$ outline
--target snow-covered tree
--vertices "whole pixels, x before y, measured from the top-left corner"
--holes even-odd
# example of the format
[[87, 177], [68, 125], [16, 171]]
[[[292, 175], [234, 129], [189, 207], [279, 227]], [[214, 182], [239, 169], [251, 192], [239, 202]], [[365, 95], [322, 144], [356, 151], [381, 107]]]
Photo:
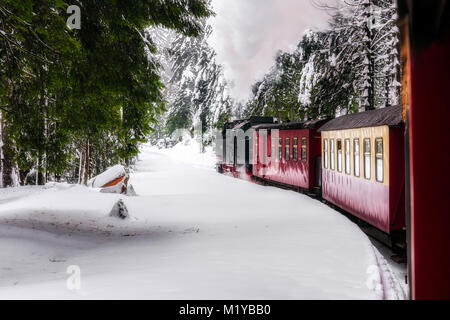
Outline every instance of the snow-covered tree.
[[[335, 57], [335, 65], [338, 70], [345, 70], [350, 66], [354, 75], [353, 87], [358, 97], [359, 106], [360, 110], [367, 110], [391, 105], [391, 101], [396, 101], [395, 95], [398, 95], [398, 83], [399, 69], [397, 43], [398, 45], [398, 29], [396, 25], [397, 18], [395, 5], [392, 0], [348, 0], [345, 6], [340, 9], [334, 17], [330, 34], [333, 45], [330, 49], [330, 55]], [[390, 91], [393, 95], [390, 99], [386, 99]], [[389, 88], [388, 93], [384, 88]]]
[[[293, 119], [313, 119], [332, 116], [394, 105], [398, 103], [400, 91], [400, 69], [398, 49], [399, 33], [396, 23], [397, 19], [396, 8], [393, 0], [348, 0], [334, 11], [329, 22], [329, 29], [322, 31], [306, 31], [294, 52], [282, 54], [290, 57], [290, 61], [295, 61], [292, 69], [276, 60], [274, 65], [261, 81], [256, 82], [252, 88], [253, 97], [247, 104], [246, 114], [260, 114], [277, 116], [282, 120]], [[286, 78], [298, 82], [293, 86], [279, 80]], [[293, 107], [298, 111], [294, 114], [285, 111]], [[294, 94], [298, 97], [296, 103], [290, 99]], [[283, 105], [283, 101], [290, 103], [290, 106]]]
[[256, 82], [252, 87], [253, 97], [247, 105], [245, 114], [248, 116], [253, 114], [268, 115], [272, 115], [281, 120], [288, 120], [297, 119], [302, 110], [300, 109], [301, 105], [298, 101], [298, 96], [300, 92], [299, 83], [301, 75], [298, 71], [301, 67], [301, 62], [298, 52], [288, 53], [281, 51], [277, 53], [274, 65], [261, 81]]
[[191, 130], [196, 123], [202, 123], [204, 132], [215, 127], [219, 127], [232, 116], [235, 103], [229, 92], [230, 83], [224, 77], [223, 67], [216, 62], [216, 53], [207, 42], [212, 32], [212, 28], [204, 22], [204, 32], [198, 37], [189, 37], [179, 34], [174, 36], [165, 56], [160, 58], [166, 66], [165, 71], [168, 76], [165, 82], [166, 89], [164, 98], [167, 100], [168, 110], [164, 120], [166, 125], [157, 134], [169, 135], [177, 129], [186, 129]]

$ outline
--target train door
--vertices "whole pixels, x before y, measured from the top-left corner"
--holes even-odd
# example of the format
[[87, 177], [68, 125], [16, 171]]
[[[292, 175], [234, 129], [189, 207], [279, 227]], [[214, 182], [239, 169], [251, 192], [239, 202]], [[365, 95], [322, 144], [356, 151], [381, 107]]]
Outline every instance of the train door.
[[248, 136], [246, 136], [245, 139], [245, 165], [247, 166], [249, 165], [250, 157], [250, 140]]
[[322, 185], [322, 158], [321, 156], [317, 156], [314, 160], [314, 187], [316, 188], [320, 188]]
[[247, 171], [247, 174], [252, 174], [253, 170], [252, 164], [250, 162], [250, 149], [251, 141], [249, 136], [245, 136], [245, 167]]
[[[261, 161], [262, 173], [264, 179], [266, 174], [267, 169], [267, 138], [264, 138], [264, 136], [261, 137], [263, 137], [263, 141], [261, 141], [262, 149], [261, 154], [261, 158], [260, 156]], [[265, 139], [266, 141], [264, 141]]]

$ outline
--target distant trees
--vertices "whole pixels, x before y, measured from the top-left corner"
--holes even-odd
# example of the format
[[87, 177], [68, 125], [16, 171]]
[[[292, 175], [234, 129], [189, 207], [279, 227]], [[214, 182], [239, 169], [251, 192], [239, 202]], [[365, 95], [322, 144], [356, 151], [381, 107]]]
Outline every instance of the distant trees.
[[224, 123], [231, 118], [235, 104], [228, 91], [230, 85], [224, 77], [223, 67], [216, 62], [216, 52], [207, 42], [212, 32], [212, 28], [203, 21], [205, 33], [198, 37], [191, 37], [179, 34], [174, 38], [164, 59], [167, 66], [166, 73], [171, 75], [166, 81], [166, 86], [171, 89], [166, 92], [167, 107], [168, 111], [161, 121], [165, 124], [157, 134], [161, 137], [169, 137], [176, 129], [185, 129], [192, 132], [195, 124], [202, 123], [202, 132], [207, 136], [206, 132], [214, 128], [221, 128]]
[[359, 97], [359, 109], [368, 110], [388, 105], [396, 104], [400, 86], [398, 81], [399, 77], [398, 44], [399, 31], [396, 25], [397, 19], [397, 10], [393, 0], [353, 0], [345, 2], [350, 6], [343, 9], [343, 12], [333, 16], [330, 53], [334, 57], [337, 70], [351, 65], [354, 75], [354, 84], [355, 90]]
[[0, 60], [1, 164], [0, 187], [29, 182], [43, 184], [50, 178], [84, 182], [91, 176], [118, 162], [128, 162], [131, 157], [137, 155], [139, 142], [144, 141], [157, 117], [165, 110], [162, 82], [159, 75], [160, 68], [153, 56], [157, 50], [150, 33], [144, 31], [149, 27], [157, 26], [174, 30], [188, 36], [197, 36], [202, 32], [203, 26], [200, 21], [212, 13], [204, 0], [142, 0], [119, 1], [93, 0], [88, 2], [70, 1], [70, 5], [78, 5], [81, 9], [81, 30], [69, 30], [66, 25], [68, 3], [62, 0], [3, 0], [0, 4]]
[[246, 114], [260, 114], [276, 116], [281, 120], [312, 119], [327, 117], [333, 117], [337, 114], [356, 112], [360, 110], [368, 110], [397, 104], [400, 92], [400, 66], [398, 56], [399, 31], [396, 25], [397, 17], [396, 8], [393, 0], [347, 0], [345, 5], [335, 10], [330, 20], [330, 26], [328, 30], [317, 32], [307, 31], [299, 43], [296, 50], [291, 53], [278, 53], [275, 64], [263, 80], [256, 83], [253, 88], [253, 98], [247, 103]]
[[299, 85], [302, 75], [299, 71], [303, 67], [300, 55], [278, 52], [275, 60], [275, 64], [270, 71], [262, 80], [254, 84], [252, 90], [254, 99], [248, 103], [245, 113], [248, 116], [252, 114], [273, 115], [281, 120], [285, 120], [297, 117], [303, 111], [300, 109], [301, 104], [298, 100], [300, 89]]

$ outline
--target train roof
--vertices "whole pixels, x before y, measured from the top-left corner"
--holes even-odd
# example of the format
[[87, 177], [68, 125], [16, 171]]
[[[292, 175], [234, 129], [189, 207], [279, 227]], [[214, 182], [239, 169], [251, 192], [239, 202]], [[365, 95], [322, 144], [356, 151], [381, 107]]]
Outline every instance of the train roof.
[[261, 124], [253, 126], [252, 128], [256, 130], [263, 129], [278, 129], [282, 130], [303, 129], [316, 129], [320, 127], [329, 120], [310, 120], [312, 121], [296, 122], [290, 122], [271, 124]]
[[237, 120], [226, 122], [224, 125], [224, 129], [232, 129], [239, 125], [241, 123], [247, 121], [244, 119], [240, 119], [242, 120]]
[[247, 129], [251, 127], [258, 124], [269, 124], [274, 122], [274, 118], [272, 117], [267, 117], [253, 116], [247, 119], [241, 119], [228, 122], [225, 123], [223, 127], [222, 134], [223, 135], [225, 135], [227, 129], [228, 130], [237, 130], [241, 129], [244, 131], [249, 130]]
[[249, 118], [244, 120], [239, 120], [239, 122], [234, 126], [231, 128], [236, 130], [241, 129], [247, 129], [252, 126], [260, 124], [273, 124], [275, 118], [271, 117], [265, 117], [253, 116]]
[[403, 123], [402, 114], [402, 110], [401, 106], [392, 106], [379, 109], [373, 110], [352, 114], [342, 116], [329, 121], [320, 128], [319, 131], [329, 131], [349, 129], [357, 128], [370, 127], [384, 126], [384, 125], [392, 127], [397, 126]]

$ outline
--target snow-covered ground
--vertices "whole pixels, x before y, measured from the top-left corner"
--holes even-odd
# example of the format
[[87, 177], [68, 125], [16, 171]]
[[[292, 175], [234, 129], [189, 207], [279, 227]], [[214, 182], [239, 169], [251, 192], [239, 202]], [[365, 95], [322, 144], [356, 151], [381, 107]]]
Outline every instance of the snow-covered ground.
[[[302, 299], [405, 299], [403, 288], [390, 267], [359, 228], [343, 216], [323, 204], [304, 195], [271, 187], [265, 187], [219, 174], [213, 170], [214, 158], [211, 152], [200, 156], [192, 145], [179, 145], [170, 150], [161, 150], [145, 145], [130, 180], [139, 196], [132, 197], [100, 193], [94, 189], [64, 184], [50, 184], [44, 187], [25, 187], [0, 190], [0, 298], [117, 299]], [[125, 221], [107, 216], [113, 205], [121, 197], [133, 218]]]

